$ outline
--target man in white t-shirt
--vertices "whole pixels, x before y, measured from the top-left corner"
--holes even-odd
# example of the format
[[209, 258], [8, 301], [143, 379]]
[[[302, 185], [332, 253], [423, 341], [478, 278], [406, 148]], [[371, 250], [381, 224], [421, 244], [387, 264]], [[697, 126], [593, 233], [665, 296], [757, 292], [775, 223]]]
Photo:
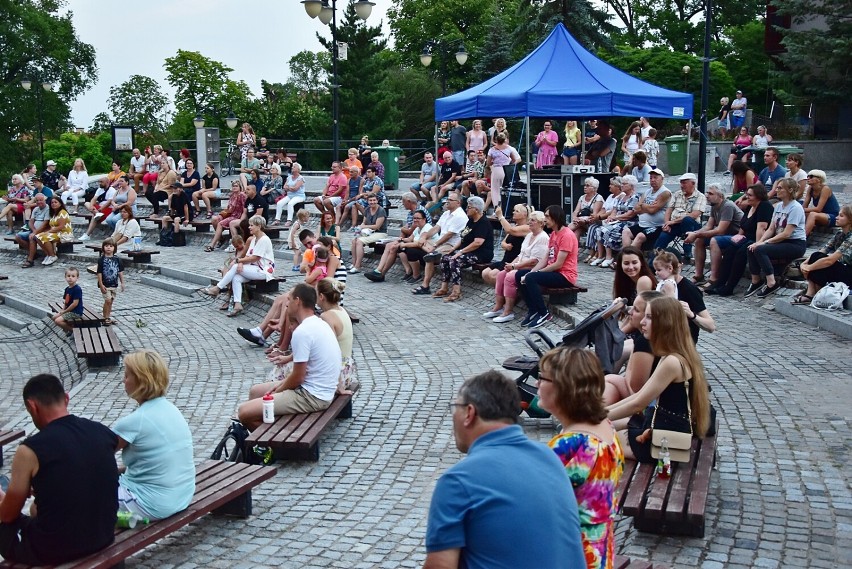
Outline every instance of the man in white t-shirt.
[[[291, 298], [286, 311], [288, 318], [297, 322], [291, 341], [292, 356], [279, 356], [284, 360], [291, 357], [293, 364], [292, 370], [284, 380], [269, 387], [274, 399], [274, 414], [278, 416], [287, 414], [308, 413], [327, 409], [334, 398], [341, 370], [342, 356], [335, 333], [329, 325], [315, 315], [316, 289], [301, 282], [290, 291]], [[240, 405], [238, 415], [242, 424], [252, 431], [262, 423], [262, 394]], [[286, 361], [274, 361], [280, 364]]]
[[132, 156], [130, 160], [130, 168], [128, 174], [134, 181], [134, 189], [138, 194], [139, 190], [139, 184], [146, 171], [145, 165], [146, 161], [137, 147], [132, 150]]
[[[430, 294], [430, 282], [435, 270], [435, 263], [439, 261], [444, 254], [451, 252], [461, 239], [460, 235], [467, 225], [468, 218], [466, 212], [460, 208], [460, 194], [452, 191], [447, 198], [446, 209], [434, 227], [420, 237], [423, 242], [422, 248], [428, 253], [422, 258], [426, 262], [423, 284], [412, 291], [416, 295]], [[430, 238], [437, 233], [441, 234], [439, 239], [433, 243]]]

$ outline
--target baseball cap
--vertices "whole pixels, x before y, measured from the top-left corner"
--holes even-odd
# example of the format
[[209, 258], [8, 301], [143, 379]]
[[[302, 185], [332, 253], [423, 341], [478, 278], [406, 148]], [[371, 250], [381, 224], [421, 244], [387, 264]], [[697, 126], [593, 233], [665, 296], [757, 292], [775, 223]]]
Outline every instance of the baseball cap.
[[665, 175], [663, 171], [658, 168], [657, 168], [650, 170], [650, 174], [656, 174], [665, 177]]
[[52, 160], [48, 160], [46, 164], [46, 166], [56, 166], [57, 164], [56, 162]]
[[681, 175], [679, 179], [681, 181], [688, 180], [697, 181], [697, 177], [696, 174], [692, 173], [686, 173], [682, 175]]
[[740, 90], [737, 90], [736, 92], [737, 94], [741, 94], [744, 93]]

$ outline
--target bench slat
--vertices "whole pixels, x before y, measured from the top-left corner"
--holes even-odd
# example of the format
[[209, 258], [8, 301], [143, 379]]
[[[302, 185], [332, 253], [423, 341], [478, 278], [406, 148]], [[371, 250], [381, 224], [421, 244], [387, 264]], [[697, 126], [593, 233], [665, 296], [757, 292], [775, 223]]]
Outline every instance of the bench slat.
[[[690, 491], [690, 501], [686, 514], [687, 522], [691, 524], [700, 524], [703, 533], [706, 505], [706, 499], [709, 492], [710, 478], [716, 451], [716, 435], [702, 439], [696, 467]], [[717, 420], [716, 434], [719, 430], [719, 425]]]
[[207, 461], [198, 467], [202, 474], [204, 487], [196, 492], [188, 508], [164, 520], [157, 521], [143, 527], [130, 530], [122, 530], [117, 534], [115, 542], [102, 551], [80, 560], [61, 565], [58, 569], [94, 569], [110, 567], [142, 549], [243, 494], [262, 482], [271, 478], [277, 473], [276, 469], [267, 467], [218, 461]]
[[303, 443], [302, 438], [320, 419], [325, 411], [321, 411], [304, 415], [300, 415], [295, 418], [289, 424], [286, 432], [282, 431], [274, 440], [288, 446], [292, 446], [302, 448], [310, 447], [310, 443]]
[[332, 421], [346, 406], [351, 401], [352, 395], [338, 395], [320, 419], [316, 421], [300, 442], [308, 442], [308, 446], [312, 446], [319, 438], [322, 433]]
[[690, 453], [690, 462], [687, 464], [677, 464], [677, 468], [673, 470], [670, 495], [665, 506], [664, 519], [676, 522], [682, 521], [685, 515], [686, 504], [689, 497], [688, 489], [692, 478], [694, 474], [694, 467], [700, 447], [700, 441], [695, 437], [692, 442], [692, 447]]
[[246, 440], [247, 448], [256, 444], [262, 444], [275, 438], [282, 430], [286, 430], [291, 422], [300, 415], [283, 415], [276, 419], [275, 423], [263, 423], [256, 429], [250, 433]]
[[645, 492], [653, 475], [654, 469], [654, 465], [644, 464], [638, 464], [633, 479], [630, 483], [629, 490], [625, 499], [622, 510], [625, 515], [635, 516], [640, 513], [640, 508], [643, 504]]
[[621, 478], [619, 480], [616, 490], [616, 494], [618, 502], [617, 506], [617, 510], [621, 510], [623, 508], [623, 504], [626, 498], [628, 486], [633, 476], [637, 466], [637, 462], [632, 460], [626, 460]]

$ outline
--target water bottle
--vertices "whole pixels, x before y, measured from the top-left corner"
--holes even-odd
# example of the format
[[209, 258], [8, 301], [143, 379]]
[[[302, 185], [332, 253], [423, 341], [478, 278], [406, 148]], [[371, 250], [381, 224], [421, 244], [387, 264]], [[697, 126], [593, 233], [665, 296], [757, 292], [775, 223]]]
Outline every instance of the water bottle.
[[268, 393], [263, 396], [262, 401], [262, 417], [264, 423], [274, 423], [275, 419], [274, 412], [274, 399], [271, 393]]
[[135, 528], [138, 523], [147, 524], [151, 521], [147, 518], [142, 517], [135, 513], [130, 511], [122, 510], [117, 513], [116, 527], [120, 528], [129, 529]]
[[141, 251], [142, 247], [141, 246], [142, 237], [140, 235], [139, 237], [135, 237], [133, 243], [133, 250], [136, 251]]
[[661, 448], [657, 466], [657, 473], [660, 478], [669, 478], [671, 475], [671, 462], [669, 450], [667, 444], [667, 439], [663, 438], [661, 442]]

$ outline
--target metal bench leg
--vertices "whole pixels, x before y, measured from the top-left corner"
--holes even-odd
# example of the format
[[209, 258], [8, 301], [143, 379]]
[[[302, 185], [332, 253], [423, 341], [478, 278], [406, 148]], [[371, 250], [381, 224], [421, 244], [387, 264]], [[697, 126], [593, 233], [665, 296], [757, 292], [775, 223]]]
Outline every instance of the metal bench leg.
[[240, 495], [228, 502], [213, 511], [214, 515], [221, 515], [239, 517], [245, 519], [252, 515], [252, 503], [251, 490], [247, 490], [244, 494]]
[[[341, 411], [338, 415], [338, 418], [344, 419], [348, 419], [353, 416], [352, 403], [351, 397], [347, 404]], [[2, 462], [0, 462], [0, 465], [2, 465]]]

